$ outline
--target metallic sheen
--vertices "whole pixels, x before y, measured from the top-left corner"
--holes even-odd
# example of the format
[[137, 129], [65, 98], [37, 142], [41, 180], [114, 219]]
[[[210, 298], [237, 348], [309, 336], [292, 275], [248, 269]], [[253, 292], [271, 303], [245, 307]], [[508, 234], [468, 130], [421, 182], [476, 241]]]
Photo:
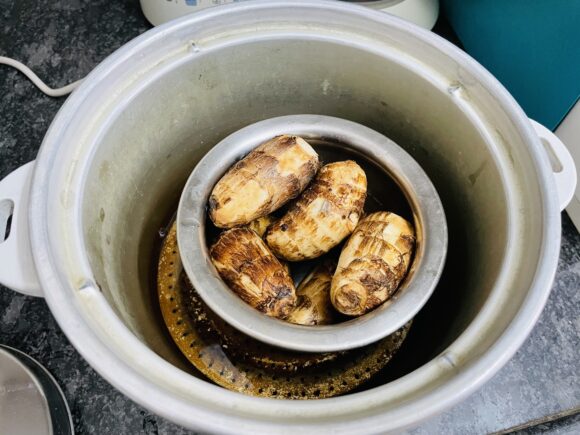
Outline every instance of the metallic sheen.
[[[246, 334], [269, 344], [296, 351], [329, 352], [357, 348], [376, 341], [394, 332], [410, 320], [424, 305], [435, 288], [443, 269], [447, 248], [447, 228], [443, 207], [436, 190], [426, 174], [413, 158], [393, 141], [365, 126], [340, 118], [318, 115], [290, 115], [258, 122], [235, 132], [213, 147], [197, 165], [188, 180], [180, 200], [177, 218], [178, 241], [184, 267], [198, 293], [213, 311], [229, 323]], [[234, 163], [262, 143], [281, 134], [299, 135], [312, 144], [322, 140], [340, 156], [342, 147], [352, 153], [365, 156], [393, 178], [402, 190], [411, 206], [418, 238], [415, 259], [407, 278], [393, 297], [376, 309], [358, 318], [337, 324], [312, 327], [294, 324], [266, 316], [242, 301], [221, 279], [208, 258], [208, 248], [206, 242], [206, 205], [214, 185]], [[368, 188], [380, 192], [382, 187], [371, 184], [380, 180], [370, 180]], [[382, 197], [381, 202], [388, 208], [389, 198]]]
[[[203, 432], [236, 433], [359, 433], [401, 431], [459, 402], [490, 378], [513, 356], [530, 332], [547, 300], [558, 262], [561, 226], [558, 196], [548, 157], [528, 118], [502, 85], [485, 69], [461, 50], [430, 32], [381, 12], [343, 2], [257, 0], [209, 9], [153, 29], [129, 43], [103, 61], [67, 99], [48, 130], [35, 165], [29, 199], [30, 243], [39, 280], [51, 311], [72, 344], [104, 378], [142, 406], [181, 425]], [[230, 392], [196, 376], [166, 333], [155, 304], [150, 274], [156, 232], [168, 221], [192, 168], [216, 143], [245, 126], [272, 117], [306, 113], [338, 117], [364, 125], [394, 140], [418, 162], [436, 187], [444, 208], [450, 236], [446, 264], [438, 287], [416, 319], [401, 354], [420, 331], [429, 350], [403, 377], [353, 394], [317, 401], [266, 400]], [[446, 296], [436, 312], [429, 307], [439, 294]], [[423, 313], [432, 315], [421, 329], [418, 321]], [[413, 356], [424, 349], [420, 346], [408, 351]]]

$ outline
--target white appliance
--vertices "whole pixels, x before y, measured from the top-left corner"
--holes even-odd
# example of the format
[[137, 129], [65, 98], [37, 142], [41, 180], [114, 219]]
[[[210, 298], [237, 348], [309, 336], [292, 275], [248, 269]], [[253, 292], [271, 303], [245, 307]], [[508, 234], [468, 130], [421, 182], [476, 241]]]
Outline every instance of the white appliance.
[[[580, 100], [579, 100], [560, 124], [555, 131], [556, 134], [567, 147], [575, 163], [576, 167], [580, 167]], [[574, 195], [569, 205], [566, 210], [578, 230], [580, 231], [580, 183], [576, 188]]]
[[[382, 10], [386, 12], [400, 17], [430, 30], [434, 25], [437, 19], [439, 10], [439, 0], [381, 0], [361, 1], [353, 0], [352, 3], [357, 3], [375, 9]], [[248, 0], [139, 0], [145, 16], [152, 24], [156, 26], [181, 16], [214, 6]]]

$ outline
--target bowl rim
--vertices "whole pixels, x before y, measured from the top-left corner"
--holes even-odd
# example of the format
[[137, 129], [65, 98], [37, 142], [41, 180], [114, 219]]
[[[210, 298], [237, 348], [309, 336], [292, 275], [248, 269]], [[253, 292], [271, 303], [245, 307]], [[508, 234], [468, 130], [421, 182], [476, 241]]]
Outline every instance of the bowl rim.
[[[196, 291], [212, 311], [228, 323], [245, 334], [268, 344], [296, 351], [315, 352], [341, 351], [361, 347], [377, 341], [393, 333], [411, 320], [425, 304], [435, 289], [444, 267], [448, 243], [447, 226], [443, 206], [435, 187], [419, 164], [402, 148], [389, 138], [363, 125], [344, 119], [321, 115], [300, 114], [276, 117], [251, 124], [229, 135], [208, 151], [193, 169], [182, 192], [177, 213], [177, 240], [184, 268]], [[292, 134], [305, 138], [336, 142], [353, 152], [361, 155], [373, 162], [395, 181], [405, 196], [412, 211], [417, 241], [414, 259], [406, 277], [395, 294], [379, 307], [360, 317], [333, 325], [306, 326], [294, 324], [267, 316], [246, 303], [223, 282], [210, 259], [205, 237], [208, 199], [215, 184], [233, 164], [260, 144], [280, 134]]]

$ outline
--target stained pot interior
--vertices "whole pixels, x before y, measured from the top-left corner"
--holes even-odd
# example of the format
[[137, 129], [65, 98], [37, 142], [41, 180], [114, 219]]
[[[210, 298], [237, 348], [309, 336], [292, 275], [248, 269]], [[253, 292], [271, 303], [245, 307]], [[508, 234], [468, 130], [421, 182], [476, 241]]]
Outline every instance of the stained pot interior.
[[160, 230], [174, 212], [182, 187], [195, 164], [212, 146], [229, 134], [253, 122], [286, 114], [323, 114], [349, 119], [374, 129], [392, 139], [409, 152], [422, 166], [437, 188], [445, 209], [449, 231], [449, 250], [444, 274], [433, 296], [417, 317], [406, 343], [391, 367], [376, 380], [379, 384], [411, 371], [428, 361], [457, 338], [482, 307], [497, 277], [505, 250], [507, 220], [505, 191], [496, 164], [489, 156], [489, 144], [478, 128], [462, 112], [451, 94], [436, 87], [402, 65], [354, 48], [325, 41], [275, 40], [227, 47], [197, 57], [149, 83], [117, 112], [93, 158], [84, 199], [83, 219], [86, 243], [96, 280], [111, 305], [127, 326], [155, 352], [176, 365], [195, 374], [166, 333], [158, 308], [152, 274]]

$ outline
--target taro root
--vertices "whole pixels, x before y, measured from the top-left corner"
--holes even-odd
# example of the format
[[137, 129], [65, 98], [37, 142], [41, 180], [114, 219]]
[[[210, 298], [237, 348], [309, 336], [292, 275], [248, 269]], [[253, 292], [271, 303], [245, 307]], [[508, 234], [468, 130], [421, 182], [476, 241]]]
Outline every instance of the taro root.
[[298, 301], [296, 307], [290, 314], [287, 320], [293, 323], [305, 325], [322, 325], [335, 323], [336, 315], [337, 314], [330, 301], [330, 290], [332, 277], [336, 266], [335, 262], [327, 261], [317, 266], [300, 284], [297, 290]]
[[361, 216], [366, 196], [367, 184], [366, 175], [360, 166], [353, 161], [342, 161], [328, 164], [322, 167], [314, 180], [311, 184], [289, 209], [284, 216], [269, 227], [266, 234], [266, 241], [276, 256], [289, 261], [299, 261], [319, 257], [337, 245], [354, 230]]
[[249, 223], [247, 226], [254, 231], [261, 237], [263, 237], [267, 229], [275, 220], [271, 215], [267, 215], [256, 219]]
[[230, 228], [241, 225], [245, 225], [256, 219], [271, 213], [301, 193], [315, 175], [319, 167], [319, 158], [313, 148], [303, 139], [297, 136], [281, 135], [261, 144], [240, 161], [233, 165], [214, 187], [209, 199], [209, 217], [218, 228]]
[[292, 280], [287, 270], [273, 254], [256, 232], [246, 227], [238, 227], [223, 232], [210, 250], [210, 256], [213, 263], [224, 282], [241, 298], [248, 304], [269, 316], [285, 319], [294, 307], [296, 303], [296, 291]]
[[331, 301], [335, 308], [341, 313], [352, 316], [358, 316], [368, 312], [384, 302], [395, 292], [408, 270], [415, 242], [414, 231], [412, 225], [400, 216], [389, 212], [378, 212], [369, 215], [362, 219], [345, 245], [340, 256], [336, 272], [332, 280], [331, 291]]
[[[267, 215], [254, 220], [247, 225], [248, 228], [256, 232], [259, 236], [263, 238], [265, 234], [267, 229], [276, 219], [271, 215]], [[280, 260], [280, 262], [289, 275], [291, 274], [290, 268], [288, 262], [284, 261], [285, 260]]]

